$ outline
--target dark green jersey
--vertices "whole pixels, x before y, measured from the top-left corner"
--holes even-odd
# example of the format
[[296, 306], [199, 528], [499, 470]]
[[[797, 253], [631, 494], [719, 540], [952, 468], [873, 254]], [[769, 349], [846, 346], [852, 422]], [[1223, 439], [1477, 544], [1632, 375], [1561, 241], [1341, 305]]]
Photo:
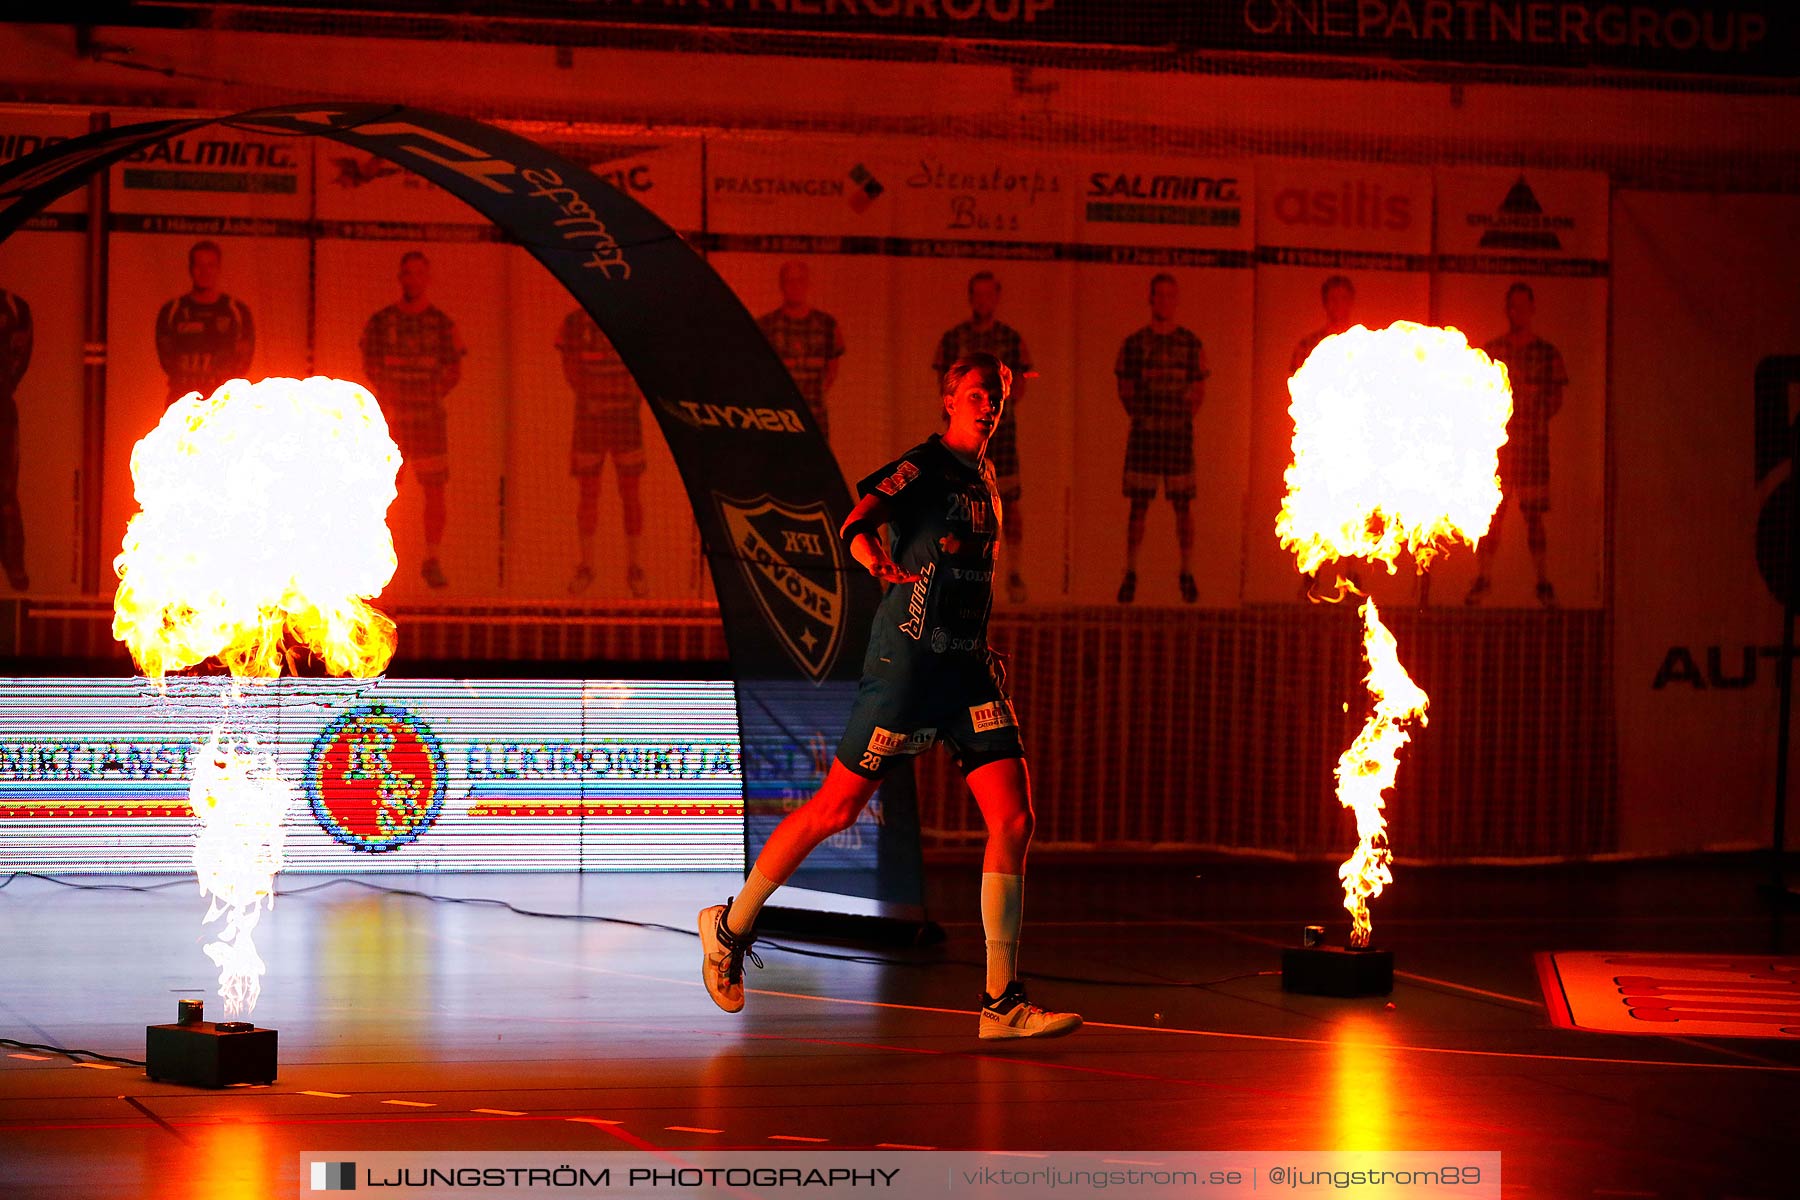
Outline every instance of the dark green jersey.
[[979, 470], [957, 458], [936, 434], [858, 484], [859, 495], [880, 494], [888, 510], [892, 558], [902, 567], [921, 576], [917, 583], [890, 586], [880, 605], [871, 635], [869, 661], [985, 651], [987, 622], [992, 600], [992, 582], [1001, 515], [992, 466], [983, 461]]

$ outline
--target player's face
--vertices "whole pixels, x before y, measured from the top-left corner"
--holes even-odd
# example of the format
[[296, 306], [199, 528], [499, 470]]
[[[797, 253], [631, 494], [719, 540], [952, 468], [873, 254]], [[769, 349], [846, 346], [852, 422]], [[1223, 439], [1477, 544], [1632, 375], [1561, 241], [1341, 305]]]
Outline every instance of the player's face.
[[1000, 422], [1004, 404], [1001, 381], [996, 375], [977, 370], [963, 376], [952, 395], [945, 398], [946, 409], [949, 414], [951, 431], [961, 440], [987, 440]]
[[1329, 323], [1335, 326], [1348, 326], [1354, 302], [1354, 293], [1351, 289], [1341, 286], [1335, 286], [1328, 290], [1325, 297], [1325, 307]]
[[997, 310], [1000, 289], [997, 281], [981, 280], [971, 285], [969, 291], [970, 304], [975, 317], [984, 321], [992, 318]]
[[221, 263], [220, 255], [210, 250], [202, 250], [191, 254], [189, 268], [191, 281], [194, 289], [204, 291], [216, 288], [219, 279]]
[[781, 269], [779, 283], [784, 303], [798, 307], [805, 305], [808, 296], [810, 281], [808, 268], [799, 264], [791, 264]]
[[1176, 313], [1179, 296], [1178, 285], [1168, 282], [1161, 282], [1152, 287], [1150, 304], [1153, 318], [1159, 322], [1173, 321]]
[[399, 273], [399, 280], [404, 297], [409, 300], [415, 300], [424, 295], [430, 281], [430, 267], [424, 259], [412, 258], [402, 263]]
[[1516, 331], [1522, 331], [1530, 328], [1535, 314], [1535, 304], [1533, 299], [1522, 291], [1515, 291], [1508, 296], [1505, 304], [1507, 317], [1510, 328]]

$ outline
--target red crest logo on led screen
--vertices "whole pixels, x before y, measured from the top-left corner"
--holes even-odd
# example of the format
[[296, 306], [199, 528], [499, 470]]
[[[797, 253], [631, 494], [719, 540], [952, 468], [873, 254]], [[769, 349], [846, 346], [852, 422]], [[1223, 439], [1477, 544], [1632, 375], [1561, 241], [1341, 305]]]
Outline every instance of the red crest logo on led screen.
[[305, 776], [305, 785], [318, 823], [338, 840], [360, 851], [385, 852], [413, 841], [430, 828], [440, 812], [445, 794], [446, 773], [443, 752], [432, 730], [409, 711], [377, 704], [349, 711], [328, 726], [315, 742]]

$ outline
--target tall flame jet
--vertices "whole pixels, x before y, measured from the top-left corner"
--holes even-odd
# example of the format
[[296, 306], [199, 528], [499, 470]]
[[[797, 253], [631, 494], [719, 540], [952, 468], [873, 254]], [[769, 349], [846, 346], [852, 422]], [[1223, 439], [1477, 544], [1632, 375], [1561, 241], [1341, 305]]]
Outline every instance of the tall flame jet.
[[[217, 659], [234, 677], [226, 705], [242, 700], [242, 680], [276, 678], [303, 648], [333, 673], [368, 678], [382, 673], [396, 649], [395, 623], [369, 604], [391, 580], [397, 561], [385, 513], [394, 499], [401, 457], [375, 398], [360, 385], [323, 377], [228, 381], [209, 397], [193, 392], [171, 406], [132, 452], [131, 468], [139, 510], [131, 519], [114, 566], [118, 577], [113, 628], [143, 674], [160, 682], [165, 674]], [[204, 950], [220, 967], [220, 992], [228, 1016], [247, 1015], [255, 1005], [265, 968], [251, 937], [265, 901], [272, 905], [274, 876], [281, 866], [282, 820], [293, 793], [276, 771], [275, 756], [247, 732], [226, 736], [223, 719], [197, 757], [189, 801], [201, 823], [194, 858], [202, 894], [213, 897], [203, 925], [223, 916], [226, 925]]]
[[[1513, 405], [1505, 367], [1469, 345], [1461, 331], [1403, 321], [1373, 332], [1360, 325], [1322, 340], [1288, 382], [1294, 426], [1293, 461], [1286, 471], [1287, 494], [1276, 523], [1277, 536], [1305, 575], [1319, 571], [1335, 560], [1360, 558], [1384, 564], [1392, 575], [1401, 556], [1409, 556], [1420, 573], [1457, 540], [1472, 546], [1487, 532], [1501, 499], [1497, 460]], [[1374, 712], [1336, 766], [1338, 800], [1355, 813], [1359, 838], [1356, 850], [1338, 869], [1352, 921], [1351, 946], [1365, 949], [1370, 939], [1369, 901], [1392, 881], [1383, 796], [1396, 782], [1399, 749], [1410, 740], [1409, 722], [1426, 723], [1427, 695], [1408, 677], [1372, 598], [1360, 604]], [[1338, 595], [1357, 590], [1340, 576]]]

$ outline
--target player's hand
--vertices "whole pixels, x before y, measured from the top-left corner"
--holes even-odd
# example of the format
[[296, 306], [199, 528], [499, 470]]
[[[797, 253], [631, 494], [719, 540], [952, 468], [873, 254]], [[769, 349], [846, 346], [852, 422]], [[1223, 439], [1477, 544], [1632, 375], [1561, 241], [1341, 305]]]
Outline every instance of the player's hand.
[[885, 584], [897, 584], [917, 582], [921, 578], [919, 574], [907, 571], [891, 559], [884, 556], [869, 564], [868, 569], [877, 580]]

